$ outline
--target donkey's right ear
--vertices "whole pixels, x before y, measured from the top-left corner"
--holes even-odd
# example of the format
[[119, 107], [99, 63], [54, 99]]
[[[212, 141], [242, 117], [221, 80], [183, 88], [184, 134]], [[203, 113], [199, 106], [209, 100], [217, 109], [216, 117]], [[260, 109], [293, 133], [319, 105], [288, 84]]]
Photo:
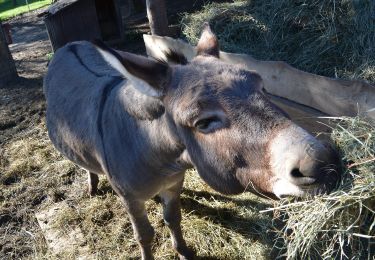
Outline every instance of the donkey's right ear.
[[110, 48], [100, 41], [95, 41], [94, 44], [105, 61], [112, 67], [122, 74], [126, 78], [132, 82], [134, 87], [145, 95], [159, 98], [163, 97], [170, 79], [170, 67], [165, 63], [158, 61], [152, 60], [142, 56], [115, 50]]
[[208, 22], [203, 23], [203, 28], [202, 33], [196, 48], [197, 52], [197, 55], [204, 55], [213, 56], [217, 58], [219, 58], [219, 53], [220, 53], [218, 40], [216, 36], [212, 31], [210, 27]]

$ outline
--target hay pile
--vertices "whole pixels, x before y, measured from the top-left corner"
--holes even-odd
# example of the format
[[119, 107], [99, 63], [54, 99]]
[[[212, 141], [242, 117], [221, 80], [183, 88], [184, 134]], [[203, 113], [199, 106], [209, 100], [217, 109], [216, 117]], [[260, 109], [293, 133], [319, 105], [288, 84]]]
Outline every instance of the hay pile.
[[318, 259], [322, 258], [337, 259], [372, 259], [375, 255], [375, 177], [375, 128], [366, 122], [356, 118], [340, 118], [337, 126], [332, 133], [332, 137], [341, 150], [345, 168], [344, 177], [338, 190], [329, 195], [325, 195], [297, 202], [285, 199], [273, 208], [280, 217], [286, 221], [286, 225], [278, 231], [280, 240], [276, 242], [286, 254], [288, 259], [297, 259], [301, 257], [305, 259]]
[[209, 4], [202, 11], [191, 14], [185, 14], [182, 21], [183, 33], [191, 43], [197, 43], [203, 21], [209, 21], [214, 31], [218, 36], [222, 50], [233, 52], [249, 54], [259, 59], [272, 60], [282, 60], [300, 69], [325, 76], [348, 78], [361, 78], [375, 83], [375, 1], [369, 0], [358, 1], [350, 0], [333, 0], [329, 1], [315, 0], [310, 1], [262, 0], [240, 1], [236, 0], [232, 3]]

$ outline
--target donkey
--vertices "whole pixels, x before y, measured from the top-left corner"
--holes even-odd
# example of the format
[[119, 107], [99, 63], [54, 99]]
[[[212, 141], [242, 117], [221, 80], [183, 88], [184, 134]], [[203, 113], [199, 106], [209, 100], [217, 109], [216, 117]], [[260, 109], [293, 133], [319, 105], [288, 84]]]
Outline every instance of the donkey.
[[140, 246], [142, 259], [153, 259], [151, 248], [154, 231], [148, 220], [144, 202], [157, 195], [162, 198], [164, 220], [170, 230], [173, 246], [182, 260], [194, 258], [194, 252], [188, 248], [182, 236], [181, 227], [180, 195], [186, 169], [195, 167], [203, 180], [214, 189], [225, 194], [236, 194], [248, 191], [264, 196], [274, 198], [329, 192], [339, 180], [338, 157], [336, 152], [293, 123], [283, 111], [271, 103], [262, 90], [262, 79], [256, 72], [247, 70], [240, 65], [230, 65], [219, 60], [219, 45], [216, 37], [206, 24], [197, 47], [197, 56], [188, 64], [183, 56], [172, 50], [168, 53], [169, 61], [155, 60], [125, 52], [113, 50], [101, 43], [76, 42], [68, 44], [56, 52], [44, 81], [44, 90], [47, 101], [47, 125], [50, 138], [57, 149], [69, 159], [88, 171], [89, 193], [93, 194], [97, 191], [98, 174], [105, 174], [114, 190], [122, 200], [130, 218], [136, 239]]

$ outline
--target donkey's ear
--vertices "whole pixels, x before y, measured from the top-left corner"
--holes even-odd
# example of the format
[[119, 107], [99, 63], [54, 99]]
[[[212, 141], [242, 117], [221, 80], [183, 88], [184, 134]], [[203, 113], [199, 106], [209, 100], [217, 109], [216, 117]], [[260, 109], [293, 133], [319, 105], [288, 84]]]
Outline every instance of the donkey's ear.
[[170, 78], [170, 69], [167, 64], [159, 61], [152, 60], [142, 56], [116, 50], [112, 49], [100, 42], [96, 41], [94, 43], [102, 56], [107, 63], [119, 72], [126, 78], [132, 82], [134, 87], [145, 95], [159, 98], [165, 95], [165, 90]]
[[210, 26], [206, 21], [203, 25], [203, 30], [199, 41], [196, 48], [197, 48], [197, 55], [208, 55], [213, 56], [219, 58], [219, 44], [218, 40], [216, 36], [211, 30]]

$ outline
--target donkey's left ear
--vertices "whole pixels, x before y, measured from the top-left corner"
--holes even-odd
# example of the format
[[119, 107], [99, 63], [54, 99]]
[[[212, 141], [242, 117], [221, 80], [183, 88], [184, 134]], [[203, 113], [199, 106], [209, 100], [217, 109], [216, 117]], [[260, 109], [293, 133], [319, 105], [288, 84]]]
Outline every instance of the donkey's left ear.
[[159, 98], [163, 97], [170, 79], [170, 67], [165, 63], [158, 61], [152, 60], [142, 56], [115, 50], [110, 48], [100, 42], [94, 42], [98, 50], [106, 62], [120, 73], [126, 78], [131, 81], [136, 89], [146, 95]]
[[212, 31], [208, 23], [206, 21], [203, 25], [203, 28], [202, 33], [196, 48], [197, 52], [197, 55], [204, 55], [213, 56], [219, 58], [219, 52], [220, 52], [219, 48], [219, 44], [218, 40], [216, 36]]

